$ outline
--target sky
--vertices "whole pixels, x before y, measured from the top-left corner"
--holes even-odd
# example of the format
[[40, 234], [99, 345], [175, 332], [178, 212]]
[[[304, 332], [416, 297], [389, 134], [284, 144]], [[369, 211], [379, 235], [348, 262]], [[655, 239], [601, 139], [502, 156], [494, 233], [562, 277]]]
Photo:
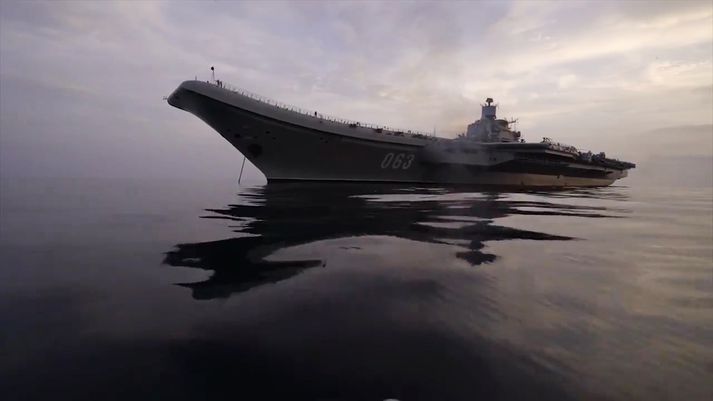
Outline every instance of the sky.
[[[518, 128], [529, 142], [544, 137], [636, 162], [641, 167], [631, 173], [654, 178], [661, 162], [672, 168], [712, 169], [713, 157], [713, 3], [709, 1], [535, 1], [405, 2], [394, 1], [284, 2], [153, 2], [147, 1], [17, 2], [0, 0], [0, 177], [194, 178], [201, 179], [237, 177], [243, 157], [197, 117], [169, 106], [163, 99], [183, 80], [209, 77], [211, 65], [221, 80], [283, 102], [351, 119], [431, 132], [435, 129], [439, 136], [454, 137], [480, 116], [480, 102], [491, 96], [499, 103], [499, 117], [518, 118]], [[264, 178], [254, 166], [248, 165], [245, 177], [259, 181]]]

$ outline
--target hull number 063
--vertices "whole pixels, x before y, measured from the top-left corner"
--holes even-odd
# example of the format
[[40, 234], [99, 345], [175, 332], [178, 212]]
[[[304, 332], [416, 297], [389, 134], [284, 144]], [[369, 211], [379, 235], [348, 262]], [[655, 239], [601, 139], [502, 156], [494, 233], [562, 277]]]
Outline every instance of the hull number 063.
[[414, 154], [398, 153], [394, 153], [388, 152], [384, 157], [380, 165], [383, 170], [388, 168], [395, 169], [401, 169], [406, 170], [410, 168], [414, 159]]

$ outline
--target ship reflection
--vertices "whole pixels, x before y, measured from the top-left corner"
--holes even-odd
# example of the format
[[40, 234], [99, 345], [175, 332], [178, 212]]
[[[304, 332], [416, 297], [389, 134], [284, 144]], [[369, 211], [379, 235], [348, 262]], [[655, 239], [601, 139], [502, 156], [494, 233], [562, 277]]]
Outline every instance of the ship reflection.
[[592, 217], [611, 217], [594, 208], [531, 200], [527, 195], [518, 200], [506, 194], [483, 192], [465, 192], [458, 189], [424, 188], [384, 185], [344, 184], [340, 185], [273, 184], [249, 189], [240, 194], [238, 203], [219, 209], [207, 209], [212, 213], [204, 218], [224, 219], [235, 223], [239, 237], [215, 241], [176, 245], [175, 249], [167, 253], [164, 262], [169, 265], [197, 268], [214, 271], [213, 275], [205, 281], [180, 284], [191, 289], [194, 299], [225, 298], [257, 286], [288, 279], [307, 269], [327, 265], [323, 259], [306, 259], [271, 261], [265, 258], [280, 249], [329, 239], [362, 236], [390, 236], [426, 243], [450, 244], [455, 247], [456, 256], [474, 266], [494, 261], [498, 256], [481, 251], [485, 242], [515, 239], [544, 240], [569, 240], [573, 238], [512, 228], [495, 224], [496, 219], [515, 214], [559, 215]]

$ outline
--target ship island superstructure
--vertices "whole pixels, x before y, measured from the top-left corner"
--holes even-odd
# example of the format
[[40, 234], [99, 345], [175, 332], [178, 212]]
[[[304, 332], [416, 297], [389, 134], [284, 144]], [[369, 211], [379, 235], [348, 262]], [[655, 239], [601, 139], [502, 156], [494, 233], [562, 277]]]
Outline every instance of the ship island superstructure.
[[511, 127], [513, 122], [496, 117], [497, 106], [490, 97], [481, 106], [481, 117], [455, 138], [443, 138], [427, 133], [393, 128], [337, 118], [283, 104], [231, 86], [219, 80], [205, 81], [192, 80], [181, 83], [167, 99], [170, 105], [192, 113], [208, 124], [264, 173], [268, 181], [340, 181], [395, 182], [431, 184], [461, 184], [534, 187], [606, 186], [627, 175], [628, 170], [636, 166], [632, 163], [607, 158], [605, 154], [579, 151], [576, 147], [556, 143], [547, 138], [535, 143], [525, 142], [520, 133]]

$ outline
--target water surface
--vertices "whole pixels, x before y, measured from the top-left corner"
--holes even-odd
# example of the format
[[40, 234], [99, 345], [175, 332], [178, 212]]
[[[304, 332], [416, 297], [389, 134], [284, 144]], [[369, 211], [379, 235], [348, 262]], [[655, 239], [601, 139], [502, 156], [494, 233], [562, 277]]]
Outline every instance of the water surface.
[[713, 392], [713, 198], [711, 189], [667, 190], [619, 187], [551, 192], [496, 192], [482, 189], [371, 185], [262, 185], [238, 187], [229, 182], [98, 180], [5, 180], [0, 191], [0, 319], [1, 323], [0, 390], [11, 399], [279, 399], [340, 400], [605, 399], [622, 400], [711, 399]]

